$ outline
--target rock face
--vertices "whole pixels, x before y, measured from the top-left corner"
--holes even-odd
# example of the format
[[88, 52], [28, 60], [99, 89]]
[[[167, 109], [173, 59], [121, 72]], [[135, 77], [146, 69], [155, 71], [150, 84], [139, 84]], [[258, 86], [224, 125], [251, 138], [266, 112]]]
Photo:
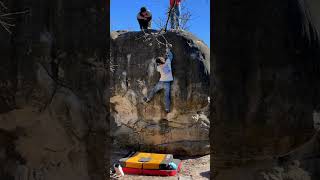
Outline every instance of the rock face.
[[[319, 44], [316, 26], [311, 16], [305, 0], [290, 1], [292, 0], [277, 1], [273, 0], [263, 3], [254, 0], [243, 2], [232, 0], [217, 3], [213, 12], [216, 13], [214, 21], [215, 32], [214, 36], [215, 42], [214, 51], [216, 57], [212, 64], [215, 78], [215, 95], [214, 104], [216, 111], [212, 111], [214, 125], [212, 131], [212, 166], [217, 172], [215, 179], [220, 180], [233, 179], [241, 174], [248, 180], [255, 179], [253, 176], [258, 167], [263, 169], [270, 166], [279, 157], [292, 155], [291, 151], [309, 141], [315, 132], [313, 120], [313, 111], [319, 107]], [[238, 174], [234, 173], [238, 168], [244, 168]]]
[[106, 48], [105, 13], [104, 4], [85, 0], [72, 1], [50, 1], [42, 2], [31, 0], [22, 1], [11, 1], [7, 5], [10, 11], [19, 11], [28, 9], [30, 13], [15, 18], [13, 22], [17, 26], [12, 31], [12, 36], [1, 28], [0, 37], [1, 44], [0, 53], [0, 166], [0, 179], [13, 180], [68, 180], [72, 179], [83, 180], [104, 180], [106, 141], [108, 129], [106, 118], [108, 116], [107, 95], [108, 65], [106, 61]]
[[259, 174], [258, 172], [256, 179], [259, 180], [271, 180], [269, 179], [276, 180], [311, 180], [310, 174], [301, 168], [300, 167], [300, 162], [296, 160], [294, 160], [287, 164], [283, 167], [275, 167], [269, 170], [263, 171], [262, 170]]
[[[192, 35], [186, 32], [174, 32], [160, 33], [153, 31], [149, 31], [146, 35], [142, 32], [119, 32], [111, 32], [111, 88], [111, 113], [112, 129], [111, 133], [115, 143], [121, 146], [127, 146], [136, 148], [142, 150], [149, 150], [173, 153], [177, 155], [200, 155], [209, 153], [209, 131], [210, 123], [207, 117], [209, 112], [209, 105], [208, 101], [209, 91], [209, 74], [210, 56], [208, 47], [201, 41]], [[171, 87], [171, 99], [172, 105], [170, 114], [166, 114], [164, 110], [164, 92], [159, 93], [147, 104], [143, 104], [143, 98], [158, 81], [160, 76], [156, 69], [155, 58], [163, 55], [166, 47], [162, 44], [167, 41], [173, 45], [174, 58], [172, 65], [174, 80]]]

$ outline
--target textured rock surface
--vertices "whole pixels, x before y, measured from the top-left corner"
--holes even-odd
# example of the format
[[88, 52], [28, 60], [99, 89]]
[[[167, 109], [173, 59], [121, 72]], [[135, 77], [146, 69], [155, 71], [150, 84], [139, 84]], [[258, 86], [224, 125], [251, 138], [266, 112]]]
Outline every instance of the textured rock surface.
[[[216, 57], [212, 64], [215, 78], [216, 95], [213, 100], [216, 111], [212, 111], [214, 120], [212, 143], [212, 166], [217, 172], [216, 180], [234, 179], [242, 174], [245, 180], [254, 179], [253, 175], [257, 168], [264, 168], [275, 166], [274, 161], [278, 156], [282, 156], [309, 141], [315, 131], [313, 120], [313, 111], [318, 108], [319, 100], [319, 44], [315, 29], [309, 16], [308, 7], [303, 0], [292, 1], [290, 0], [261, 2], [263, 1], [250, 1], [242, 2], [235, 0], [217, 2], [213, 11], [216, 15], [214, 20], [216, 29], [214, 36], [215, 41], [214, 52]], [[235, 172], [238, 167], [242, 168], [241, 172], [230, 175], [230, 172]]]
[[[138, 149], [145, 150], [150, 148], [157, 151], [171, 152], [177, 155], [194, 155], [207, 154], [209, 151], [209, 131], [210, 123], [208, 118], [209, 74], [210, 56], [208, 47], [201, 41], [192, 35], [186, 32], [167, 32], [162, 36], [153, 31], [146, 35], [141, 32], [119, 32], [111, 32], [111, 59], [113, 70], [111, 81], [111, 101], [112, 132], [115, 142], [123, 146], [127, 145]], [[163, 55], [165, 48], [159, 41], [164, 43], [165, 39], [173, 45], [174, 60], [172, 64], [174, 80], [172, 84], [171, 98], [172, 104], [171, 113], [166, 114], [164, 110], [164, 102], [163, 93], [157, 94], [151, 102], [147, 104], [142, 104], [142, 99], [159, 80], [159, 74], [155, 69], [155, 57]]]
[[311, 180], [311, 178], [308, 172], [307, 172], [301, 168], [300, 167], [300, 162], [296, 160], [294, 161], [292, 161], [288, 164], [283, 167], [275, 167], [269, 170], [260, 172], [257, 176], [257, 180]]
[[105, 58], [106, 54], [105, 15], [107, 13], [103, 3], [85, 0], [57, 1], [46, 1], [25, 0], [21, 1], [10, 1], [7, 5], [11, 11], [19, 11], [27, 9], [31, 12], [14, 20], [16, 25], [11, 36], [1, 28], [0, 35], [0, 70], [0, 179], [13, 180], [65, 180], [75, 179], [79, 180], [104, 179], [106, 142], [107, 125], [106, 117], [108, 108], [105, 103], [107, 99], [106, 86], [108, 70]]

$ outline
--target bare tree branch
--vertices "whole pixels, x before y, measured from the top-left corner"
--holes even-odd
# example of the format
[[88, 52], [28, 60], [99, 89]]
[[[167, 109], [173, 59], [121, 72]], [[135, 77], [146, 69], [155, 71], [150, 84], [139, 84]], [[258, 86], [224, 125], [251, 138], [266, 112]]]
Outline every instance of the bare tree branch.
[[8, 9], [2, 1], [0, 1], [0, 6], [5, 9]]
[[[17, 12], [8, 12], [4, 11], [9, 9], [8, 8], [3, 2], [4, 1], [0, 1], [0, 8], [3, 8], [1, 9], [0, 10], [0, 25], [10, 34], [12, 34], [12, 30], [11, 32], [10, 27], [14, 27], [15, 25], [7, 21], [14, 20], [14, 18], [10, 16], [19, 15], [25, 14], [29, 12], [28, 10]], [[2, 10], [3, 9], [5, 10]]]
[[[179, 18], [180, 22], [180, 28], [183, 30], [189, 30], [190, 26], [189, 23], [191, 19], [192, 15], [191, 11], [189, 10], [185, 4], [186, 3], [181, 3], [181, 13]], [[168, 20], [169, 22], [170, 18], [169, 16], [173, 15], [173, 14], [169, 12], [171, 12], [171, 8], [169, 7], [165, 10], [167, 11], [163, 14], [168, 18], [162, 17], [158, 18], [157, 20], [153, 20], [154, 24], [156, 24], [157, 28], [160, 29], [160, 33], [163, 30], [165, 30], [167, 22]]]
[[180, 20], [181, 25], [180, 23], [180, 28], [184, 30], [188, 30], [190, 26], [189, 25], [190, 20], [192, 16], [192, 14], [190, 10], [186, 7], [184, 3], [182, 3], [181, 8], [181, 10], [183, 13], [182, 12], [179, 18]]
[[12, 26], [10, 27], [16, 26], [14, 24], [10, 24], [4, 21], [0, 20], [1, 23], [7, 26]]
[[12, 34], [12, 33], [9, 28], [8, 28], [6, 24], [4, 24], [4, 22], [0, 20], [0, 23], [5, 30], [10, 34]]
[[24, 11], [11, 13], [8, 13], [0, 15], [0, 17], [2, 17], [14, 15], [24, 14], [30, 12], [27, 10]]

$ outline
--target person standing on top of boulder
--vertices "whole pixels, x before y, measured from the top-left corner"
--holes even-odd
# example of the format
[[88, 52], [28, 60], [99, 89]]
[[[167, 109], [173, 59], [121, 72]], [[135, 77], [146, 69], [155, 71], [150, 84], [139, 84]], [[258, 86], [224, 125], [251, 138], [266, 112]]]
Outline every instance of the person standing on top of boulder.
[[137, 14], [137, 19], [139, 23], [140, 27], [141, 30], [146, 29], [150, 29], [151, 27], [151, 23], [152, 15], [150, 11], [146, 9], [148, 8], [145, 7], [143, 7], [139, 10], [141, 11]]
[[170, 15], [171, 29], [180, 29], [180, 16], [181, 8], [180, 6], [181, 0], [170, 0], [170, 7], [171, 11]]
[[168, 44], [166, 50], [166, 59], [165, 59], [162, 57], [157, 57], [156, 60], [157, 66], [157, 70], [160, 74], [160, 79], [158, 83], [155, 86], [149, 93], [148, 96], [143, 98], [144, 101], [148, 103], [153, 97], [156, 93], [162, 89], [166, 90], [165, 91], [165, 109], [166, 113], [169, 113], [170, 111], [170, 97], [171, 85], [171, 81], [173, 81], [172, 69], [171, 68], [171, 63], [173, 59], [173, 55], [170, 49], [173, 46], [170, 44]]

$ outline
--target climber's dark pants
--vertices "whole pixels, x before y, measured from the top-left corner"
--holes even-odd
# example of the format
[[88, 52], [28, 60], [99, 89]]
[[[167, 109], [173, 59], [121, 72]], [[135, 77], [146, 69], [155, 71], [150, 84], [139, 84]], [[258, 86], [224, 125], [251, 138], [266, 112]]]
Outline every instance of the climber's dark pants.
[[141, 19], [137, 19], [139, 23], [140, 27], [140, 29], [148, 29], [148, 27], [151, 28], [151, 17], [149, 18], [146, 19], [148, 20]]
[[170, 96], [171, 82], [169, 81], [159, 81], [155, 86], [150, 92], [147, 97], [150, 101], [156, 93], [162, 89], [166, 90], [165, 91], [165, 107], [166, 111], [170, 111]]

